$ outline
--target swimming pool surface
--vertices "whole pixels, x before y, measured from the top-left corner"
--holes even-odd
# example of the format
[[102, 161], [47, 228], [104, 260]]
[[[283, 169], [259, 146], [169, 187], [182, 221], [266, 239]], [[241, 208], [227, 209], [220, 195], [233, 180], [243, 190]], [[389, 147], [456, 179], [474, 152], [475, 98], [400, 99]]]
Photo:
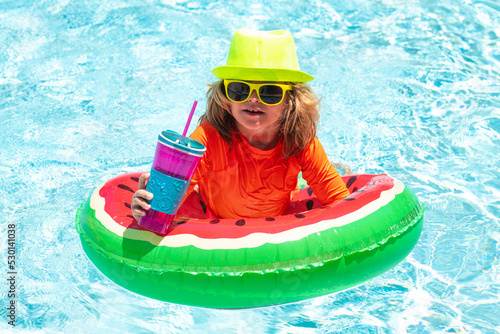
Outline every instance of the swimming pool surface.
[[[138, 1], [0, 0], [0, 137], [1, 283], [0, 331], [43, 333], [416, 333], [500, 333], [500, 4], [495, 0], [379, 1]], [[316, 77], [310, 84], [322, 98], [322, 116], [318, 135], [331, 158], [348, 163], [356, 173], [388, 173], [409, 185], [426, 206], [424, 230], [418, 245], [405, 261], [381, 276], [349, 290], [293, 304], [245, 310], [212, 310], [160, 302], [126, 291], [102, 275], [84, 255], [74, 224], [75, 211], [97, 185], [119, 173], [149, 170], [158, 133], [166, 128], [181, 131], [194, 99], [200, 101], [194, 118], [200, 117], [205, 107], [206, 84], [215, 80], [210, 70], [224, 62], [233, 32], [242, 27], [266, 30], [285, 28], [293, 33], [302, 70]], [[8, 228], [15, 223], [15, 298], [9, 297]], [[16, 299], [15, 327], [9, 326], [9, 304]]]

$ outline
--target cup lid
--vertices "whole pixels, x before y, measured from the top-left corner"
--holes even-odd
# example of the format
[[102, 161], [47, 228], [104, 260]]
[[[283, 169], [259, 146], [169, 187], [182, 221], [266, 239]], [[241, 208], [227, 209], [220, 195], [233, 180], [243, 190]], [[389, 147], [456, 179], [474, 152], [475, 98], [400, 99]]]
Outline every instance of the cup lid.
[[202, 156], [206, 150], [205, 146], [199, 142], [191, 138], [183, 136], [175, 131], [169, 130], [165, 130], [160, 133], [158, 137], [158, 141], [163, 144], [181, 151], [194, 155], [198, 156]]

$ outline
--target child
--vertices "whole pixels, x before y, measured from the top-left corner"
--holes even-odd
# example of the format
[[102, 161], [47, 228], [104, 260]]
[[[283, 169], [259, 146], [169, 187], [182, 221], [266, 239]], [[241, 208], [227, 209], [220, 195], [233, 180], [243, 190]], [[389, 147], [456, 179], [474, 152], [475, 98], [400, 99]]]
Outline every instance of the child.
[[[297, 177], [300, 172], [323, 205], [330, 205], [348, 196], [349, 192], [337, 172], [328, 159], [324, 150], [316, 135], [316, 128], [319, 120], [318, 99], [305, 83], [314, 77], [299, 70], [293, 38], [288, 31], [281, 30], [264, 32], [241, 29], [235, 32], [230, 48], [226, 65], [214, 68], [212, 72], [220, 81], [211, 85], [207, 94], [207, 110], [200, 120], [200, 124], [190, 137], [204, 144], [207, 149], [193, 177], [185, 198], [197, 187], [205, 205], [221, 218], [270, 217], [283, 214], [286, 210], [292, 194], [297, 188]], [[153, 196], [145, 190], [150, 173], [144, 173], [140, 178], [139, 189], [133, 196], [132, 211], [137, 220], [151, 206], [145, 201]]]

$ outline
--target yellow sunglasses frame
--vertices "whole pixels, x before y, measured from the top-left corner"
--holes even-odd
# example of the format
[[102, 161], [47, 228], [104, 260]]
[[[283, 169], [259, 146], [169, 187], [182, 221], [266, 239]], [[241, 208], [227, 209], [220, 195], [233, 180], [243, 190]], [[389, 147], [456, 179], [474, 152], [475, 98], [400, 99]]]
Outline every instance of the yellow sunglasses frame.
[[[265, 105], [272, 106], [279, 105], [283, 100], [287, 90], [293, 90], [291, 85], [271, 83], [252, 83], [240, 80], [234, 80], [224, 79], [224, 83], [226, 96], [231, 102], [240, 103], [246, 102], [251, 96], [253, 91], [255, 90], [257, 94], [259, 101]], [[281, 98], [278, 103], [270, 104], [265, 102], [261, 99], [259, 91], [260, 87], [268, 85], [273, 86], [277, 86], [282, 88], [283, 93]], [[245, 100], [241, 101], [235, 101], [230, 98], [228, 92], [228, 85], [233, 82], [244, 83], [250, 87], [250, 91], [248, 96]]]

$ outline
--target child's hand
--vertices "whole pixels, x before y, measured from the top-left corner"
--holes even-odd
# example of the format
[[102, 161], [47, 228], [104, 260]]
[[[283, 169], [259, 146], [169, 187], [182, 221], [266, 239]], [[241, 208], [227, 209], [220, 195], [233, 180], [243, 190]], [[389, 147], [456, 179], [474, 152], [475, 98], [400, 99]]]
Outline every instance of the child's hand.
[[335, 168], [339, 173], [342, 176], [348, 176], [353, 175], [355, 174], [349, 165], [345, 163], [339, 161], [337, 162], [332, 162], [332, 163]]
[[138, 221], [140, 217], [146, 215], [146, 211], [150, 209], [151, 205], [145, 200], [150, 200], [153, 198], [153, 194], [145, 190], [148, 181], [151, 173], [144, 173], [140, 176], [139, 183], [139, 188], [133, 196], [132, 200], [131, 209], [135, 219]]

